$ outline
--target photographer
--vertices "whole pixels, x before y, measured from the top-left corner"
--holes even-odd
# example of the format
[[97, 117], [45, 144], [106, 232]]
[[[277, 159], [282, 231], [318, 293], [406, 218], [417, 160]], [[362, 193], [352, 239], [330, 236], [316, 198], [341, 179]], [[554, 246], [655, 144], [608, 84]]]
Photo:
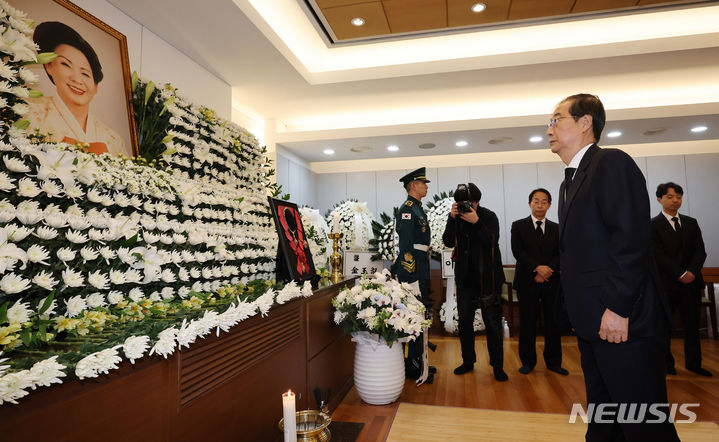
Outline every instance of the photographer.
[[463, 374], [472, 370], [476, 359], [473, 324], [476, 309], [480, 307], [486, 328], [488, 351], [495, 379], [499, 381], [505, 381], [509, 378], [503, 369], [503, 339], [501, 319], [501, 285], [505, 282], [500, 251], [498, 247], [499, 229], [498, 219], [494, 212], [479, 205], [481, 192], [474, 183], [459, 185], [454, 194], [454, 203], [443, 234], [443, 243], [448, 247], [454, 247], [453, 257], [455, 261], [455, 277], [457, 284], [458, 326], [463, 363], [454, 370], [454, 374]]

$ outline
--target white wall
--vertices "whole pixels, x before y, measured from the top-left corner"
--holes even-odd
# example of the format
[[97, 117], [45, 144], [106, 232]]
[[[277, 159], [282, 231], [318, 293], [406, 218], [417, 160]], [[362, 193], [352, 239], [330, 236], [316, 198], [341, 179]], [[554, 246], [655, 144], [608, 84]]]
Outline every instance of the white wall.
[[[563, 162], [551, 162], [434, 168], [427, 168], [427, 176], [431, 181], [425, 203], [433, 200], [434, 195], [452, 190], [460, 183], [475, 182], [483, 193], [481, 205], [495, 211], [500, 221], [500, 247], [504, 262], [510, 264], [515, 262], [510, 250], [510, 229], [512, 221], [530, 215], [527, 201], [530, 191], [541, 186], [550, 191], [554, 200], [547, 217], [557, 222], [557, 197], [559, 186], [563, 178]], [[661, 208], [654, 195], [658, 183], [672, 181], [684, 186], [685, 196], [681, 212], [697, 218], [702, 231], [708, 255], [706, 266], [719, 266], [719, 230], [716, 226], [719, 215], [716, 193], [719, 188], [719, 154], [703, 154], [650, 157], [639, 157], [635, 160], [647, 179], [647, 188], [651, 204], [651, 216], [658, 214]], [[411, 170], [402, 169], [393, 171], [326, 173], [316, 175], [317, 208], [323, 213], [341, 200], [353, 197], [366, 202], [376, 216], [383, 212], [391, 214], [394, 207], [398, 206], [406, 199], [406, 193], [398, 179]], [[280, 172], [277, 181], [282, 181]]]
[[[290, 201], [302, 206], [305, 205], [315, 208], [320, 207], [319, 202], [322, 192], [318, 192], [316, 174], [310, 170], [308, 164], [281, 147], [277, 145], [276, 168], [276, 173], [277, 183], [282, 186], [282, 195], [290, 193]], [[346, 193], [346, 187], [342, 186], [341, 192]], [[334, 194], [328, 194], [331, 198], [335, 196]], [[324, 215], [324, 211], [320, 212]]]
[[131, 71], [137, 71], [144, 80], [151, 80], [156, 84], [171, 83], [173, 87], [177, 88], [180, 94], [195, 103], [215, 110], [221, 118], [232, 119], [232, 91], [230, 85], [209, 72], [191, 59], [128, 16], [105, 0], [72, 0], [79, 6], [125, 35], [127, 39], [130, 65]]

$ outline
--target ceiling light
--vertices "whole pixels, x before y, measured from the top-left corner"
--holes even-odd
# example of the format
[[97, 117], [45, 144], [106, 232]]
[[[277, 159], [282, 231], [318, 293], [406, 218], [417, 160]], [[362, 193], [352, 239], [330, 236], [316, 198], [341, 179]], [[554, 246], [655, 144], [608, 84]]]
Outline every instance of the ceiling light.
[[533, 136], [529, 138], [529, 141], [533, 143], [537, 143], [542, 141], [543, 139], [543, 137], [541, 136]]
[[478, 13], [484, 11], [486, 8], [486, 4], [482, 3], [475, 3], [471, 8], [472, 12]]
[[691, 127], [691, 132], [696, 133], [704, 132], [704, 131], [708, 130], [708, 127], [706, 126], [696, 126], [692, 128]]
[[365, 23], [365, 19], [361, 17], [356, 17], [351, 20], [351, 24], [358, 27], [361, 26], [363, 26]]
[[608, 133], [607, 132], [607, 137], [611, 138], [615, 138], [621, 136], [622, 134], [622, 132], [618, 131], [613, 131]]
[[399, 147], [396, 145], [389, 145], [391, 146], [387, 146], [387, 150], [391, 152], [395, 152], [399, 150]]
[[325, 149], [324, 148], [323, 153], [326, 155], [331, 155], [335, 154], [335, 151], [333, 149], [329, 148]]
[[431, 149], [435, 147], [437, 145], [433, 143], [424, 143], [417, 146], [421, 149]]
[[464, 140], [459, 140], [461, 141], [457, 141], [455, 144], [456, 147], [466, 147], [468, 144], [468, 142]]

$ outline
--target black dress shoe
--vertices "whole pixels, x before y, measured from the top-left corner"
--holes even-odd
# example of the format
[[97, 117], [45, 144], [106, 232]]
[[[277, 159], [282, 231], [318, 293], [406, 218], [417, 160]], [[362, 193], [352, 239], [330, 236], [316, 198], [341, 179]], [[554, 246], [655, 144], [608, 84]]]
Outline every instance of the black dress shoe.
[[518, 371], [522, 374], [526, 375], [530, 373], [533, 369], [533, 367], [524, 366], [524, 365], [520, 367]]
[[464, 363], [455, 369], [454, 370], [454, 374], [459, 375], [464, 374], [468, 372], [473, 370], [473, 364], [471, 363]]
[[700, 376], [712, 377], [712, 373], [705, 369], [700, 367], [687, 367], [687, 371], [688, 370], [697, 374], [702, 375]]
[[494, 367], [494, 376], [497, 381], [499, 381], [503, 382], [508, 380], [508, 376], [501, 367]]
[[565, 369], [560, 366], [554, 366], [552, 367], [547, 367], [548, 369], [549, 370], [565, 376], [569, 374], [568, 370]]
[[677, 374], [676, 370], [674, 366], [670, 366], [672, 367], [667, 367], [666, 372], [670, 375], [675, 375]]

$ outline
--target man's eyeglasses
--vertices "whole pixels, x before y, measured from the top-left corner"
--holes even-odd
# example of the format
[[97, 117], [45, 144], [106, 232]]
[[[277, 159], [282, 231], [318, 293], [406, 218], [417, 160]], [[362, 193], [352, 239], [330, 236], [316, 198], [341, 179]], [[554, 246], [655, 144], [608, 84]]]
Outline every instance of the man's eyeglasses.
[[559, 121], [560, 120], [564, 118], [571, 118], [567, 116], [560, 116], [562, 117], [551, 118], [548, 123], [548, 127], [556, 127]]

